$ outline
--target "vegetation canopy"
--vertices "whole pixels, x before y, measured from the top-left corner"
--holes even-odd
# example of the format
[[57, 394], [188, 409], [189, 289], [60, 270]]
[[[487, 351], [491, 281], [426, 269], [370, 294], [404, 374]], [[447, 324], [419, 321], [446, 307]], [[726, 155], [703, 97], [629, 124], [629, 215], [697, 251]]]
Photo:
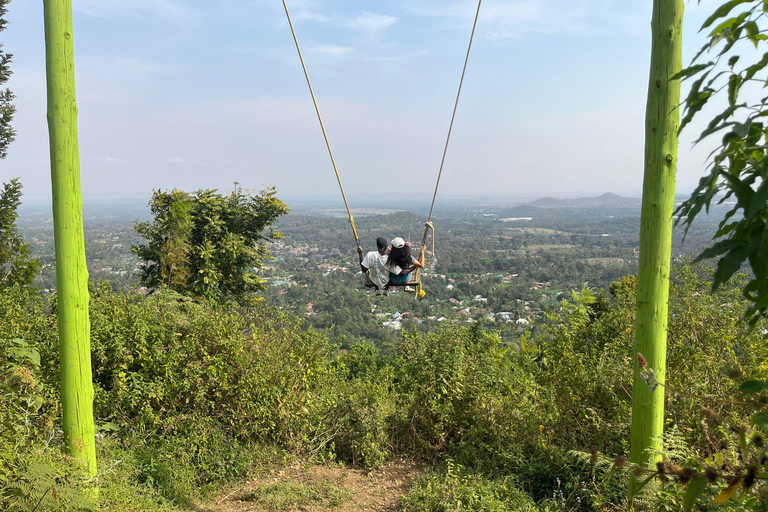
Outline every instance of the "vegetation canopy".
[[141, 283], [153, 289], [165, 286], [181, 294], [216, 299], [234, 299], [241, 302], [252, 298], [252, 294], [265, 286], [257, 274], [270, 255], [265, 242], [281, 238], [281, 234], [272, 228], [276, 220], [289, 211], [288, 206], [276, 197], [274, 189], [267, 189], [255, 195], [238, 188], [225, 196], [215, 190], [200, 190], [191, 194], [176, 189], [169, 191], [155, 191], [149, 205], [154, 218], [152, 222], [136, 223], [135, 230], [146, 239], [146, 244], [132, 245], [132, 252], [141, 259]]
[[[11, 90], [6, 88], [5, 90], [0, 89], [0, 159], [6, 158], [8, 146], [14, 141], [15, 133], [11, 125], [16, 109], [12, 102], [15, 97]], [[4, 51], [3, 47], [0, 43], [0, 87], [4, 85], [9, 79], [12, 73], [10, 67], [13, 55]], [[7, 22], [5, 18], [10, 0], [0, 0], [0, 33], [4, 30]]]
[[27, 286], [32, 284], [38, 269], [38, 261], [30, 257], [29, 247], [19, 233], [16, 224], [20, 202], [22, 185], [17, 178], [5, 183], [0, 194], [0, 290], [15, 285]]

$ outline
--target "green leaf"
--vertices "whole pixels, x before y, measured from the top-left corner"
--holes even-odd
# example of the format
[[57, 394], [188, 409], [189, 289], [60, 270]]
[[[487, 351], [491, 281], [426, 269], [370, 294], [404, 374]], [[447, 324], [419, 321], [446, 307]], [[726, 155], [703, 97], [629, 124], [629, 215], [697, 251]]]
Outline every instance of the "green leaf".
[[707, 476], [702, 475], [693, 479], [688, 486], [683, 499], [683, 508], [685, 512], [691, 512], [696, 502], [701, 496], [707, 487], [708, 481]]
[[752, 41], [757, 49], [759, 41], [761, 39], [760, 35], [760, 31], [757, 24], [753, 19], [745, 24], [745, 26], [748, 36], [748, 38]]
[[764, 383], [759, 380], [752, 380], [745, 382], [739, 387], [740, 391], [746, 394], [752, 394], [760, 392], [764, 389]]
[[730, 251], [739, 247], [746, 246], [746, 241], [729, 239], [717, 243], [711, 247], [704, 250], [695, 260], [696, 263], [705, 259], [710, 259]]
[[103, 432], [114, 432], [119, 431], [120, 427], [119, 425], [113, 422], [107, 422], [97, 427], [98, 431]]
[[642, 490], [655, 478], [656, 474], [651, 474], [642, 481], [633, 489], [634, 493], [629, 498], [630, 504], [633, 500], [634, 496], [639, 495]]
[[682, 131], [685, 126], [691, 121], [698, 112], [702, 110], [712, 95], [714, 91], [710, 89], [706, 89], [695, 95], [692, 101], [686, 101], [687, 106], [685, 115], [681, 121], [679, 131]]
[[716, 289], [722, 284], [726, 282], [740, 269], [742, 265], [747, 259], [749, 252], [749, 246], [743, 246], [728, 252], [725, 256], [718, 261], [717, 268], [714, 277], [714, 289]]
[[714, 66], [715, 62], [711, 61], [707, 63], [694, 65], [684, 69], [680, 71], [671, 77], [671, 80], [675, 80], [684, 79], [696, 74], [701, 71], [710, 67]]
[[763, 56], [760, 61], [746, 69], [746, 73], [744, 77], [744, 81], [746, 82], [753, 78], [755, 75], [757, 73], [768, 65], [768, 51], [762, 55]]
[[727, 30], [742, 23], [748, 14], [747, 12], [741, 14], [737, 17], [731, 18], [722, 22], [715, 28], [714, 28], [710, 34], [710, 37], [715, 37], [722, 34]]
[[728, 96], [729, 102], [731, 106], [735, 106], [742, 83], [741, 75], [734, 74], [729, 77]]
[[763, 429], [764, 431], [768, 432], [768, 414], [758, 414], [760, 415], [755, 415], [752, 419], [756, 425], [757, 425]]
[[727, 2], [719, 7], [715, 11], [704, 23], [700, 29], [703, 30], [711, 25], [718, 19], [728, 15], [735, 7], [743, 3], [745, 3], [752, 0], [732, 0]]

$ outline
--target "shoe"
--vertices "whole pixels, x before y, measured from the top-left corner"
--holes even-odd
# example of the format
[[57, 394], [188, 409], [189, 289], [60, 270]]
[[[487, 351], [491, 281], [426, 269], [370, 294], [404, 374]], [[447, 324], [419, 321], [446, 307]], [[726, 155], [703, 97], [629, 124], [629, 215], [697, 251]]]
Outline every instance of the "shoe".
[[416, 292], [415, 288], [414, 288], [410, 286], [405, 286], [404, 289], [405, 292], [410, 293], [414, 293]]
[[382, 295], [382, 291], [379, 289], [378, 289], [375, 291], [375, 295], [378, 296]]
[[388, 290], [384, 290], [382, 293], [382, 295], [387, 296], [389, 295], [389, 291]]

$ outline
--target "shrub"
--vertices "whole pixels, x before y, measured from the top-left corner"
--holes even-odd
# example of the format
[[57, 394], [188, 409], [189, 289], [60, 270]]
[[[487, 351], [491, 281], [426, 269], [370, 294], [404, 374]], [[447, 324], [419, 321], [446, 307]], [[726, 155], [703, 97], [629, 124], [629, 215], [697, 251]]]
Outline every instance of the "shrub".
[[447, 512], [460, 511], [501, 512], [511, 510], [522, 512], [538, 510], [534, 502], [515, 486], [513, 480], [509, 477], [492, 480], [486, 479], [469, 471], [449, 459], [442, 474], [435, 473], [419, 478], [401, 503], [405, 512]]
[[449, 453], [464, 464], [498, 466], [508, 450], [518, 451], [520, 445], [530, 441], [530, 432], [537, 428], [535, 408], [537, 397], [536, 388], [531, 379], [531, 361], [527, 353], [501, 344], [499, 338], [477, 326], [466, 328], [454, 328], [427, 335], [406, 334], [396, 347], [395, 368], [396, 416], [394, 420], [395, 440], [401, 450], [426, 457]]

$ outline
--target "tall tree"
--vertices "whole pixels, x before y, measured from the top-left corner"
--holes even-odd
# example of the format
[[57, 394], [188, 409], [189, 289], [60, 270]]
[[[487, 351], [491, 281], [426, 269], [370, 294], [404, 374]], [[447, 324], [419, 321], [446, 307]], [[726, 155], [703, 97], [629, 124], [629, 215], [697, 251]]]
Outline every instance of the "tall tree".
[[83, 226], [75, 85], [73, 32], [71, 0], [44, 0], [44, 14], [47, 84], [48, 119], [50, 146], [57, 283], [61, 378], [60, 388], [63, 410], [63, 429], [67, 452], [84, 467], [92, 477], [96, 475], [95, 437], [93, 413], [93, 393], [90, 346], [88, 275], [86, 264]]
[[[15, 137], [15, 132], [12, 128], [11, 124], [13, 116], [15, 112], [15, 107], [12, 103], [15, 95], [7, 88], [0, 91], [0, 159], [5, 158], [7, 154], [8, 147]], [[10, 65], [12, 60], [12, 54], [5, 52], [3, 47], [0, 43], [0, 86], [3, 86], [9, 79], [12, 73], [10, 69]], [[5, 17], [10, 0], [0, 0], [0, 33], [4, 30], [7, 23]]]
[[183, 294], [216, 299], [234, 299], [241, 302], [249, 300], [263, 285], [256, 272], [270, 255], [264, 242], [283, 237], [271, 227], [279, 217], [288, 212], [288, 207], [276, 197], [272, 188], [253, 195], [238, 188], [231, 193], [223, 195], [214, 190], [201, 190], [191, 194], [177, 190], [154, 192], [149, 206], [155, 220], [136, 224], [136, 231], [146, 239], [146, 244], [133, 245], [132, 250], [143, 261], [141, 280], [144, 285], [153, 288], [163, 285]]
[[28, 286], [32, 284], [38, 268], [38, 261], [30, 257], [29, 247], [20, 235], [16, 223], [21, 195], [21, 183], [17, 177], [8, 183], [3, 184], [3, 188], [0, 192], [0, 290], [15, 285]]
[[[670, 260], [678, 142], [680, 82], [672, 78], [682, 69], [682, 28], [684, 0], [654, 0], [653, 8], [651, 65], [646, 116], [645, 165], [641, 219], [636, 331], [634, 351], [643, 355], [659, 382], [665, 382]], [[649, 448], [659, 448], [664, 425], [664, 387], [649, 386], [644, 377], [640, 362], [635, 357], [634, 386], [630, 446], [632, 462], [645, 465], [650, 461]]]

